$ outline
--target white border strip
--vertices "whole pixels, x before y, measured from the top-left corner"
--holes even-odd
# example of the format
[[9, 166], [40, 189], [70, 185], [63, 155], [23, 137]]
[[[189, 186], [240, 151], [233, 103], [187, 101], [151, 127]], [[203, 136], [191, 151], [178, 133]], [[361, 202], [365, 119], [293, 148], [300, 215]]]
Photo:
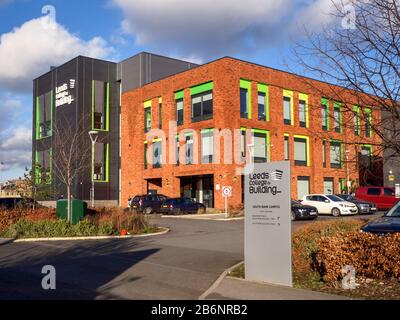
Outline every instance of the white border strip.
[[159, 236], [164, 235], [170, 232], [170, 229], [162, 227], [158, 227], [159, 229], [163, 229], [165, 230], [157, 233], [141, 234], [137, 235], [117, 236], [107, 236], [85, 237], [71, 237], [61, 238], [63, 237], [55, 238], [44, 238], [22, 239], [17, 239], [11, 242], [17, 243], [28, 242], [35, 242], [56, 241], [69, 241], [90, 240], [100, 240], [113, 239], [117, 240], [120, 239], [141, 238], [149, 237], [154, 236]]

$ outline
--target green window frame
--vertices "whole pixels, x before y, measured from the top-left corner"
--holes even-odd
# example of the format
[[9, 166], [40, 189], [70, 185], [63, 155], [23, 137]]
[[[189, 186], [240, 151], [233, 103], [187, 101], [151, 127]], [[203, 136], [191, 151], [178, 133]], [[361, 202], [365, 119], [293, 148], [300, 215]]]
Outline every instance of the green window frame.
[[[93, 167], [95, 155], [95, 146], [92, 146], [92, 169], [91, 167], [92, 178], [95, 182], [102, 183], [106, 183], [110, 182], [109, 179], [109, 143], [102, 143], [104, 144], [105, 152], [104, 160], [105, 162], [104, 167], [105, 171], [104, 175], [104, 179], [97, 179], [94, 177], [95, 173], [94, 166]], [[102, 142], [98, 142], [96, 143], [100, 143]]]
[[[110, 83], [105, 81], [98, 80], [92, 80], [92, 130], [107, 132], [109, 131], [109, 124], [110, 116], [109, 118], [110, 108]], [[96, 93], [95, 86], [96, 82], [100, 82], [104, 83], [105, 89], [105, 111], [104, 118], [105, 116], [105, 121], [103, 121], [103, 125], [102, 128], [100, 128], [96, 127], [95, 118], [96, 111], [96, 107], [95, 103], [96, 101], [95, 96], [96, 98]]]
[[[214, 95], [213, 97], [214, 91], [213, 93], [214, 86], [213, 82], [209, 82], [204, 84], [193, 87], [190, 89], [191, 99], [191, 122], [198, 122], [213, 119], [213, 103]], [[210, 111], [205, 113], [205, 109], [206, 110]]]
[[[242, 94], [244, 91], [245, 89], [247, 93], [246, 102], [247, 106], [246, 107], [246, 111], [247, 113], [242, 112], [242, 109], [241, 112], [241, 118], [248, 119], [252, 119], [252, 115], [251, 98], [251, 81], [242, 79], [240, 81], [240, 97], [242, 98]], [[242, 105], [242, 99], [241, 99], [240, 100]]]
[[264, 110], [265, 114], [264, 115], [260, 115], [260, 104], [258, 100], [258, 120], [265, 121], [269, 122], [270, 120], [269, 100], [269, 88], [267, 84], [259, 83], [258, 84], [258, 95], [260, 98], [260, 94], [264, 96], [265, 97], [265, 101]]
[[[184, 90], [180, 90], [180, 91], [175, 92], [175, 109], [176, 121], [178, 126], [183, 125], [184, 125], [184, 121], [185, 115], [184, 117], [185, 111], [184, 113], [185, 108], [184, 103]], [[182, 103], [182, 111], [181, 113], [179, 109], [178, 111], [178, 105], [181, 101]], [[181, 114], [181, 118], [180, 116]]]
[[[53, 123], [54, 103], [54, 99], [53, 90], [36, 97], [36, 122], [35, 127], [36, 125], [35, 132], [35, 139], [37, 140], [41, 140], [52, 136], [53, 127]], [[41, 120], [40, 117], [40, 108], [43, 107], [43, 108], [46, 106], [41, 106], [40, 101], [40, 97], [43, 96], [47, 96], [45, 95], [50, 95], [50, 127], [49, 131], [50, 131], [48, 135], [43, 135], [41, 130], [42, 126]]]
[[365, 136], [368, 138], [372, 138], [373, 134], [372, 125], [373, 118], [372, 120], [372, 111], [370, 108], [366, 108], [364, 109], [365, 119]]
[[[50, 149], [42, 151], [36, 151], [35, 154], [35, 184], [38, 185], [43, 184], [43, 183], [48, 185], [52, 184], [53, 178], [52, 152], [52, 148], [50, 148]], [[42, 161], [41, 156], [40, 156], [42, 152], [48, 152], [49, 154], [49, 168], [48, 175], [46, 174], [45, 182], [44, 180], [43, 182]]]
[[373, 158], [373, 146], [369, 144], [365, 144], [361, 146], [361, 158], [363, 163], [364, 161], [363, 158], [364, 155], [362, 153], [363, 150], [368, 149], [369, 153], [369, 161], [368, 166], [364, 166], [364, 163], [363, 164], [364, 167], [368, 167], [369, 168], [371, 166]]

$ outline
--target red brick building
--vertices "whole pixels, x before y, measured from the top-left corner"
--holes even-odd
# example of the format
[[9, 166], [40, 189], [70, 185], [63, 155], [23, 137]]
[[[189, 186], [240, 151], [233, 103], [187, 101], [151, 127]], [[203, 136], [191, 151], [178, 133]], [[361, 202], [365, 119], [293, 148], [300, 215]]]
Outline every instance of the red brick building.
[[[347, 177], [357, 184], [360, 178], [357, 158], [362, 154], [371, 157], [380, 143], [379, 137], [371, 131], [368, 125], [359, 114], [370, 113], [371, 120], [380, 118], [380, 112], [370, 107], [357, 106], [357, 101], [350, 91], [346, 92], [346, 101], [336, 101], [329, 94], [335, 86], [281, 71], [227, 57], [143, 86], [122, 95], [121, 138], [121, 181], [122, 203], [130, 196], [155, 192], [177, 197], [182, 196], [192, 197], [212, 208], [222, 209], [225, 203], [221, 193], [222, 186], [233, 186], [233, 196], [229, 201], [229, 206], [239, 206], [242, 202], [242, 159], [252, 159], [256, 162], [291, 160], [292, 170], [291, 194], [294, 199], [300, 198], [306, 193], [340, 193], [346, 185]], [[343, 103], [354, 105], [354, 112], [343, 112]], [[179, 153], [179, 164], [175, 161]]]

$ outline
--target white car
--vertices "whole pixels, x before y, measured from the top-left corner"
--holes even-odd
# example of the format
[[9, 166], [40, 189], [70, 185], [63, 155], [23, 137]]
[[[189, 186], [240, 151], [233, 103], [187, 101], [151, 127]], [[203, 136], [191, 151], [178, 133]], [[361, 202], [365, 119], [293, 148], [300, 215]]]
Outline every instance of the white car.
[[304, 205], [308, 205], [316, 207], [318, 211], [318, 214], [331, 214], [336, 217], [343, 215], [355, 215], [358, 213], [358, 209], [356, 205], [352, 203], [346, 201], [334, 195], [312, 194], [314, 195], [308, 195], [304, 196], [301, 202]]

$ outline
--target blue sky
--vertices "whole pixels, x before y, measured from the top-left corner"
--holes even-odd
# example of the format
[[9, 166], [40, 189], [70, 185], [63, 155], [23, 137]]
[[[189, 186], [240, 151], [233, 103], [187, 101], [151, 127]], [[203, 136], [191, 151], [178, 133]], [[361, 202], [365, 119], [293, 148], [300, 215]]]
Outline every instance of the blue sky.
[[[96, 0], [72, 1], [52, 0], [0, 0], [0, 182], [23, 175], [25, 167], [29, 167], [31, 162], [32, 98], [32, 80], [49, 69], [50, 65], [58, 65], [80, 54], [116, 61], [120, 61], [141, 51], [148, 51], [201, 63], [227, 55], [273, 67], [288, 70], [293, 44], [292, 40], [303, 41], [300, 30], [303, 26], [318, 32], [322, 24], [329, 21], [328, 13], [332, 10], [331, 0], [248, 0], [244, 1], [230, 0]], [[49, 5], [55, 9], [55, 20], [47, 12], [43, 14], [42, 9]], [[301, 72], [295, 64], [290, 64], [289, 71]]]

